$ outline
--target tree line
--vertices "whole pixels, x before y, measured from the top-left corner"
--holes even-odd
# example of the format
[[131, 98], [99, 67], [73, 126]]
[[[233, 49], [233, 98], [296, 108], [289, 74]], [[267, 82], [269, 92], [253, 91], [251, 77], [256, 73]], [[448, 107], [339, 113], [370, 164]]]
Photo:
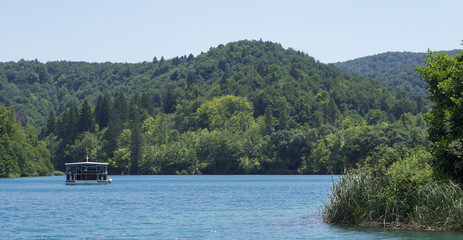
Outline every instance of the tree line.
[[[316, 122], [311, 125], [301, 125], [291, 126], [294, 121], [285, 106], [278, 112], [271, 106], [266, 107], [263, 115], [256, 117], [253, 105], [246, 97], [227, 95], [216, 97], [198, 104], [187, 100], [184, 104], [197, 106], [191, 115], [178, 110], [169, 114], [166, 106], [159, 112], [152, 112], [153, 106], [141, 100], [150, 98], [147, 94], [141, 96], [135, 95], [128, 100], [122, 92], [111, 98], [106, 94], [99, 97], [96, 105], [92, 107], [86, 102], [79, 108], [73, 103], [57, 121], [52, 112], [40, 136], [48, 143], [56, 169], [62, 169], [65, 162], [81, 161], [87, 154], [95, 161], [110, 162], [111, 174], [299, 174], [339, 174], [350, 168], [355, 168], [357, 164], [382, 148], [396, 146], [412, 148], [429, 145], [426, 136], [426, 123], [422, 114], [402, 113], [397, 120], [390, 120], [386, 112], [373, 108], [363, 116], [349, 110], [343, 117], [333, 112], [333, 120]], [[181, 105], [177, 103], [177, 108], [182, 109]]]

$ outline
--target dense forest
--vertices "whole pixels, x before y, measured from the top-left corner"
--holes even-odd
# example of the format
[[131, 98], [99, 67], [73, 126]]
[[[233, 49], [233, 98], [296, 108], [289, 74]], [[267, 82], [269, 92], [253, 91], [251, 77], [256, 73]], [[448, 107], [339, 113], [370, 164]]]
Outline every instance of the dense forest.
[[[416, 67], [423, 64], [428, 53], [396, 52], [388, 52], [370, 56], [364, 57], [342, 62], [335, 63], [336, 66], [350, 73], [355, 73], [370, 77], [377, 80], [396, 87], [405, 91], [420, 95], [429, 95], [429, 93], [426, 89], [427, 84], [416, 70]], [[454, 56], [461, 52], [461, 50], [453, 50], [444, 52], [451, 56]]]
[[284, 48], [277, 43], [258, 41], [241, 41], [219, 46], [197, 56], [189, 55], [167, 60], [163, 58], [137, 64], [107, 63], [18, 61], [0, 64], [0, 102], [6, 106], [15, 106], [16, 117], [21, 126], [42, 128], [38, 141], [46, 145], [55, 169], [63, 169], [65, 162], [82, 161], [87, 154], [94, 161], [110, 162], [111, 174], [295, 174], [316, 174], [341, 173], [384, 148], [395, 147], [410, 149], [428, 145], [425, 119], [422, 114], [429, 111], [429, 101], [423, 96], [411, 94], [363, 76], [349, 74], [332, 65], [321, 64], [303, 52]]

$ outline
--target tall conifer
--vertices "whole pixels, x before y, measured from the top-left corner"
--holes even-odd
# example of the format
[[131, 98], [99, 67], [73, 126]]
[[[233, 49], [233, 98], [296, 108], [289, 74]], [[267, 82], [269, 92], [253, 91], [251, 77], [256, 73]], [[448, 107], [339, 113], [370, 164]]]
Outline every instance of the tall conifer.
[[78, 132], [81, 133], [86, 131], [93, 132], [95, 131], [94, 122], [91, 109], [87, 101], [85, 100], [79, 114], [78, 127]]

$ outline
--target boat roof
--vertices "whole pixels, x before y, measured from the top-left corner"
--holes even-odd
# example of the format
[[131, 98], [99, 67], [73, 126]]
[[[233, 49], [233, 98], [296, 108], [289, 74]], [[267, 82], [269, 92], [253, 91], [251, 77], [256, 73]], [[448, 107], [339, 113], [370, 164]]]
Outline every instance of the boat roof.
[[107, 165], [110, 163], [94, 162], [73, 162], [69, 163], [65, 163], [65, 165]]

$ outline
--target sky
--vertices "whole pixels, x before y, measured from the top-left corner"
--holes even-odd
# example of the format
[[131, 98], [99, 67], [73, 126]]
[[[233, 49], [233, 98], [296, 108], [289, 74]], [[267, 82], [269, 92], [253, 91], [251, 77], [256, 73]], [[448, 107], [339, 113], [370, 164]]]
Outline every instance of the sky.
[[174, 57], [192, 54], [197, 55], [219, 45], [246, 39], [270, 41], [279, 43], [284, 47], [302, 51], [324, 63], [332, 63], [390, 51], [425, 52], [429, 49], [436, 51], [443, 50], [462, 49], [463, 31], [462, 17], [463, 1], [459, 0], [318, 0], [229, 0], [225, 1], [209, 0], [168, 0], [162, 1], [126, 0], [1, 0], [0, 5], [0, 62], [37, 59], [42, 62], [62, 60], [96, 62], [123, 62], [134, 63], [146, 61], [152, 61], [153, 57], [170, 59]]

